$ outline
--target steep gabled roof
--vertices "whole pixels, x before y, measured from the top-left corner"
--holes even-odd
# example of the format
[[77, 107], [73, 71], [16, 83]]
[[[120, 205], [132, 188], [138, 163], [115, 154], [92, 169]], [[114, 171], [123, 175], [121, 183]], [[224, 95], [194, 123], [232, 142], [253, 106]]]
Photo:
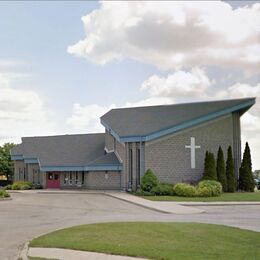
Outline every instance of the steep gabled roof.
[[11, 150], [11, 155], [13, 159], [24, 159], [29, 162], [33, 162], [33, 160], [38, 160], [41, 169], [51, 169], [55, 170], [62, 169], [69, 169], [73, 170], [75, 169], [88, 170], [88, 165], [94, 166], [120, 165], [120, 163], [116, 156], [111, 154], [105, 155], [104, 149], [105, 145], [105, 136], [103, 132], [98, 134], [91, 134], [69, 135], [52, 136], [30, 137], [22, 137], [22, 143]]
[[167, 105], [140, 107], [113, 109], [101, 117], [101, 122], [115, 137], [121, 141], [141, 141], [139, 140], [147, 141], [158, 137], [157, 133], [161, 131], [165, 131], [165, 135], [171, 133], [170, 128], [174, 131], [178, 131], [209, 120], [237, 111], [240, 111], [241, 115], [255, 103], [255, 98], [246, 98], [244, 99], [223, 100], [217, 101], [199, 102]]

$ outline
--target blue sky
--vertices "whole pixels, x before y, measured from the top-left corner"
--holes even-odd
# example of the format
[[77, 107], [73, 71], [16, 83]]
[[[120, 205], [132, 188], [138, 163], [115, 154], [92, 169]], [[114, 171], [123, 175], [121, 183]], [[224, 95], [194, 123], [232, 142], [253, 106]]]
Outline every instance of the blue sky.
[[[256, 24], [259, 20], [260, 7], [253, 1], [229, 1], [230, 5], [220, 2], [199, 4], [195, 2], [189, 3], [141, 3], [141, 9], [137, 2], [122, 3], [71, 1], [6, 2], [0, 1], [0, 96], [0, 142], [12, 141], [19, 142], [20, 136], [43, 135], [70, 133], [85, 133], [103, 130], [99, 125], [98, 117], [112, 107], [161, 104], [210, 99], [231, 98], [260, 95], [259, 52], [259, 31]], [[243, 122], [243, 140], [251, 140], [255, 151], [254, 157], [260, 154], [259, 134], [260, 130], [259, 108], [258, 104]], [[199, 29], [188, 23], [191, 17], [187, 15], [194, 12], [194, 18], [203, 23]], [[174, 19], [174, 26], [167, 21], [169, 15]], [[185, 17], [186, 21], [185, 27], [182, 23]], [[179, 30], [180, 23], [183, 29]]]

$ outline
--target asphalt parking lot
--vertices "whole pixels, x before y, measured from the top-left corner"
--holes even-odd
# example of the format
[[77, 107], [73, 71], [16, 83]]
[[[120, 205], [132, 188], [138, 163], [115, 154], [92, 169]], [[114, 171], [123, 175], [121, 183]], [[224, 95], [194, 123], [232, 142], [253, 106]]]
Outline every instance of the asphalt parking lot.
[[1, 233], [0, 256], [1, 260], [9, 259], [13, 260], [17, 258], [19, 252], [26, 242], [34, 237], [54, 230], [76, 225], [101, 222], [126, 221], [170, 221], [197, 222], [221, 224], [233, 226], [253, 230], [260, 231], [260, 205], [240, 206], [215, 206], [199, 207], [205, 210], [203, 214], [185, 215], [180, 215], [160, 213], [152, 210], [143, 208], [102, 194], [67, 194], [31, 193], [12, 193], [12, 200], [0, 201], [0, 229]]

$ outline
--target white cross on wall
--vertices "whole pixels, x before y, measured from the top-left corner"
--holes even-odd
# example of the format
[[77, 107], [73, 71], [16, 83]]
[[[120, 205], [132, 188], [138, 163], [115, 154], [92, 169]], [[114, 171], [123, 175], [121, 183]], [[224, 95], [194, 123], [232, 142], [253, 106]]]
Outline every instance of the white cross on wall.
[[198, 146], [196, 146], [195, 143], [195, 137], [191, 137], [191, 141], [190, 145], [185, 145], [185, 148], [187, 148], [191, 149], [191, 168], [194, 169], [195, 169], [195, 150], [202, 147]]

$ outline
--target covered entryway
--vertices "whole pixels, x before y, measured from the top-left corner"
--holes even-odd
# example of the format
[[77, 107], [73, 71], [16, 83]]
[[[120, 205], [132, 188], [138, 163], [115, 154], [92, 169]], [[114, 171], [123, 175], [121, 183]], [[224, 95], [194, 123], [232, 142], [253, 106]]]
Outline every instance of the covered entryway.
[[60, 188], [60, 173], [58, 172], [48, 172], [47, 175], [47, 188]]

